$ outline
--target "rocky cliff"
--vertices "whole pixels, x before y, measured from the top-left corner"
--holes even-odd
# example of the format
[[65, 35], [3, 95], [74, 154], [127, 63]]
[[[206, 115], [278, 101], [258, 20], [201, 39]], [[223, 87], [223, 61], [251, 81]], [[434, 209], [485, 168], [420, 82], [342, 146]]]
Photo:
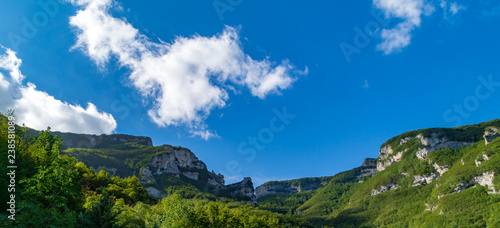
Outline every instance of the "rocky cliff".
[[228, 185], [222, 186], [216, 191], [216, 195], [220, 196], [224, 196], [246, 201], [250, 203], [256, 204], [256, 198], [253, 183], [250, 177], [246, 177], [240, 182]]
[[[437, 180], [450, 169], [451, 164], [445, 164], [439, 165], [437, 162], [430, 159], [429, 155], [434, 152], [446, 149], [458, 149], [472, 145], [480, 138], [484, 140], [485, 145], [487, 145], [500, 136], [500, 132], [498, 126], [484, 126], [478, 125], [474, 125], [451, 129], [427, 129], [406, 133], [401, 136], [395, 137], [382, 146], [377, 161], [377, 172], [383, 171], [388, 167], [401, 161], [404, 153], [413, 153], [416, 158], [426, 161], [433, 169], [433, 172], [413, 176], [413, 187], [429, 184]], [[460, 192], [470, 187], [474, 187], [476, 184], [488, 187], [490, 193], [496, 193], [493, 182], [493, 172], [486, 172], [481, 176], [477, 176], [473, 179], [467, 182], [459, 183], [455, 188], [455, 192]], [[386, 185], [380, 186], [380, 190], [376, 189], [372, 189], [372, 196], [397, 188], [397, 184], [389, 183]], [[484, 152], [474, 161], [477, 168], [484, 162], [489, 160], [489, 155]], [[401, 176], [409, 176], [404, 171]], [[464, 159], [461, 159], [461, 164], [465, 165]], [[410, 134], [415, 136], [403, 136]], [[466, 128], [469, 132], [462, 130]]]
[[[459, 148], [471, 145], [475, 142], [471, 139], [466, 141], [457, 141], [451, 140], [439, 129], [434, 132], [430, 132], [426, 137], [421, 133], [413, 137], [410, 136], [400, 139], [399, 143], [395, 146], [394, 144], [385, 145], [380, 149], [379, 156], [377, 163], [377, 171], [379, 172], [385, 170], [389, 166], [402, 160], [403, 153], [404, 153], [411, 149], [410, 152], [414, 152], [416, 157], [423, 160], [426, 160], [426, 157], [431, 153], [437, 150], [452, 148], [453, 149], [459, 149]], [[415, 149], [416, 147], [416, 151], [412, 151]]]

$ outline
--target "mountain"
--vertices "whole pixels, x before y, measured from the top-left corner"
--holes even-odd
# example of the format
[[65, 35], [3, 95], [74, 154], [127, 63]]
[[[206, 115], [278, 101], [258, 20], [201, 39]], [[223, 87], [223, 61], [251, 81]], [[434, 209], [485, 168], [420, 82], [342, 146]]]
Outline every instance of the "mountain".
[[[255, 202], [254, 189], [251, 178], [246, 178], [240, 182], [225, 186], [224, 176], [208, 170], [206, 164], [197, 158], [195, 154], [188, 149], [183, 147], [167, 145], [153, 146], [152, 138], [141, 136], [134, 136], [121, 134], [105, 135], [94, 135], [56, 132], [51, 133], [64, 141], [62, 154], [66, 154], [76, 158], [95, 170], [99, 171], [103, 168], [110, 173], [123, 178], [133, 176], [139, 177], [142, 184], [153, 198], [159, 199], [168, 196], [167, 192], [183, 186], [189, 186], [194, 187], [200, 191], [213, 194], [220, 197], [226, 197], [234, 199]], [[29, 128], [28, 134], [38, 135], [38, 131]]]
[[[325, 225], [337, 227], [458, 227], [462, 226], [473, 227], [500, 227], [500, 180], [497, 176], [500, 171], [500, 135], [500, 119], [488, 122], [455, 128], [436, 128], [411, 131], [392, 138], [382, 145], [375, 165], [373, 160], [365, 160], [365, 165], [333, 176], [327, 185], [315, 189], [303, 191], [275, 191], [257, 200], [264, 209], [282, 213], [291, 212], [317, 225]], [[257, 188], [259, 193], [262, 186], [270, 191], [280, 182], [282, 187], [289, 183], [295, 183], [299, 180], [268, 182]]]
[[246, 178], [241, 182], [229, 185], [225, 185], [223, 176], [207, 169], [207, 165], [198, 159], [189, 149], [170, 145], [154, 146], [150, 138], [125, 135], [89, 135], [55, 132], [64, 142], [63, 153], [74, 157], [96, 170], [104, 169], [120, 177], [137, 176], [150, 195], [157, 199], [162, 198], [177, 190], [187, 187], [193, 188], [200, 192], [209, 193], [220, 199], [229, 198], [252, 203], [253, 207], [276, 214], [282, 214], [285, 218], [298, 221], [307, 221], [304, 226], [333, 227], [500, 227], [500, 177], [500, 119], [487, 122], [454, 128], [434, 128], [410, 131], [394, 137], [381, 145], [378, 158], [368, 158], [363, 161], [361, 166], [332, 176], [303, 178], [292, 180], [266, 182], [255, 189], [250, 178]]

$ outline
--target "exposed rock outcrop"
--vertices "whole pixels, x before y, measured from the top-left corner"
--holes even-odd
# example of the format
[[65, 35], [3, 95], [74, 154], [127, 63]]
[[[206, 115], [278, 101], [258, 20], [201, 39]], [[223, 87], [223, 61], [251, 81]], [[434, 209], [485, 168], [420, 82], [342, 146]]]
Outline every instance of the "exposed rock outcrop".
[[497, 192], [494, 186], [493, 182], [494, 176], [494, 172], [485, 172], [480, 176], [474, 177], [474, 179], [468, 182], [460, 183], [454, 189], [456, 193], [462, 192], [463, 191], [471, 187], [475, 187], [476, 184], [483, 186], [488, 188], [488, 194], [497, 194]]
[[191, 179], [194, 180], [198, 180], [199, 174], [200, 173], [194, 172], [183, 172], [182, 175], [186, 176], [186, 177]]
[[472, 145], [474, 142], [449, 141], [447, 137], [440, 137], [438, 133], [432, 133], [430, 137], [426, 137], [421, 134], [417, 135], [416, 137], [420, 139], [420, 142], [423, 147], [419, 148], [419, 149], [416, 154], [416, 156], [420, 159], [425, 160], [425, 157], [431, 153], [437, 150], [449, 148], [457, 149], [466, 146]]
[[482, 164], [482, 162], [489, 160], [489, 156], [486, 154], [482, 154], [476, 161], [475, 159], [475, 163], [477, 167]]
[[380, 153], [379, 160], [377, 163], [377, 172], [383, 171], [384, 170], [389, 166], [397, 162], [401, 161], [402, 156], [405, 151], [401, 151], [394, 155], [390, 157], [388, 156], [390, 155], [394, 153], [394, 152], [390, 145], [388, 145], [382, 148], [381, 147]]
[[396, 189], [399, 187], [395, 184], [389, 183], [389, 184], [385, 186], [381, 186], [380, 189], [381, 190], [373, 189], [372, 188], [371, 196], [374, 196], [387, 191]]
[[447, 171], [448, 171], [448, 167], [446, 165], [442, 166], [441, 166], [436, 163], [434, 163], [433, 166], [438, 173], [438, 177], [442, 175]]
[[485, 144], [487, 145], [493, 140], [499, 137], [500, 137], [500, 130], [498, 128], [494, 127], [487, 127], [483, 136], [483, 137], [485, 140]]
[[377, 159], [371, 158], [366, 158], [363, 162], [361, 168], [362, 168], [361, 173], [362, 174], [358, 176], [358, 179], [360, 179], [366, 176], [372, 176], [376, 174], [377, 172]]
[[248, 202], [256, 204], [256, 200], [255, 191], [253, 185], [253, 183], [250, 177], [244, 177], [243, 181], [229, 185], [223, 186], [219, 192], [225, 192], [229, 193], [230, 196], [234, 198], [239, 198], [247, 201]]
[[149, 167], [147, 167], [142, 169], [141, 168], [140, 175], [140, 183], [144, 185], [146, 184], [155, 183], [156, 183], [156, 180], [152, 174], [152, 173], [149, 169]]
[[189, 149], [181, 147], [176, 147], [169, 145], [161, 146], [166, 150], [174, 153], [169, 153], [155, 156], [151, 162], [152, 165], [161, 169], [166, 169], [170, 165], [174, 165], [178, 167], [186, 168], [191, 169], [207, 169], [206, 165], [195, 156]]
[[[401, 146], [414, 138], [418, 138], [421, 145], [416, 152], [416, 156], [420, 159], [425, 160], [428, 155], [433, 152], [437, 150], [449, 148], [457, 149], [463, 147], [468, 146], [473, 144], [474, 142], [451, 141], [446, 137], [443, 136], [439, 133], [431, 133], [429, 137], [419, 134], [415, 137], [406, 137], [400, 140], [399, 145]], [[404, 152], [405, 152], [409, 149], [407, 148], [401, 151], [394, 151], [389, 144], [380, 149], [379, 158], [377, 164], [377, 171], [379, 172], [385, 170], [389, 166], [400, 161]]]
[[423, 175], [415, 176], [414, 177], [414, 181], [412, 186], [416, 187], [414, 186], [426, 185], [432, 182], [438, 178], [439, 178], [439, 175], [432, 173], [434, 174], [432, 174], [428, 176]]

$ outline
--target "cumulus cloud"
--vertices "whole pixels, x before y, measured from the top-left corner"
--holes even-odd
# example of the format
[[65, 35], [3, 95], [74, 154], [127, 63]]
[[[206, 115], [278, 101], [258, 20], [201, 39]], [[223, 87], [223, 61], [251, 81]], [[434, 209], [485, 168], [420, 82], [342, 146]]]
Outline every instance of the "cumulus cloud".
[[247, 88], [253, 96], [264, 98], [270, 94], [278, 94], [283, 90], [289, 88], [296, 79], [297, 72], [287, 59], [279, 63], [272, 62], [267, 58], [263, 60], [255, 60], [243, 52], [238, 33], [238, 29], [231, 27], [226, 27], [221, 33], [211, 37], [205, 37], [197, 35], [190, 37], [178, 37], [171, 43], [151, 41], [124, 19], [114, 17], [109, 13], [116, 3], [111, 0], [70, 0], [73, 4], [80, 7], [76, 14], [70, 18], [70, 24], [76, 29], [77, 41], [74, 47], [82, 50], [100, 67], [104, 67], [112, 58], [117, 60], [120, 65], [131, 70], [129, 78], [134, 87], [139, 90], [145, 99], [152, 99], [154, 104], [148, 113], [154, 123], [160, 126], [186, 126], [192, 135], [207, 139], [217, 135], [209, 130], [205, 122], [213, 109], [225, 107], [229, 97], [228, 90]]
[[35, 85], [31, 83], [23, 84], [25, 77], [20, 71], [21, 61], [12, 50], [1, 47], [2, 50], [5, 50], [5, 54], [0, 55], [0, 70], [8, 73], [7, 75], [0, 73], [0, 94], [2, 98], [0, 101], [0, 107], [5, 108], [4, 112], [8, 109], [14, 109], [16, 114], [16, 118], [19, 124], [25, 124], [30, 127], [39, 130], [44, 130], [49, 126], [56, 131], [95, 134], [110, 134], [115, 130], [117, 125], [112, 115], [98, 111], [94, 104], [88, 102], [86, 110], [78, 105], [72, 105], [56, 99], [45, 92], [37, 90]]
[[389, 54], [400, 51], [405, 47], [409, 45], [412, 37], [411, 32], [416, 28], [420, 27], [422, 15], [429, 15], [433, 13], [435, 9], [433, 5], [423, 0], [374, 0], [373, 3], [375, 7], [383, 11], [387, 18], [399, 18], [403, 20], [392, 29], [383, 29], [381, 36], [383, 42], [378, 45], [377, 48], [387, 54]]

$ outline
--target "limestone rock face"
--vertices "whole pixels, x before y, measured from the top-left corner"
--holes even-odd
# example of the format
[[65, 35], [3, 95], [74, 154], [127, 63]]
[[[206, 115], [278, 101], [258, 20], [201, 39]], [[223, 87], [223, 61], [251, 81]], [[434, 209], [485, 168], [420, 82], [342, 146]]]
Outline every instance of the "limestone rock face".
[[199, 174], [200, 173], [194, 172], [183, 172], [182, 175], [186, 176], [186, 177], [191, 179], [194, 180], [198, 180]]
[[449, 148], [456, 149], [466, 146], [472, 145], [474, 142], [449, 141], [448, 138], [444, 137], [439, 137], [439, 133], [432, 133], [430, 137], [425, 137], [421, 134], [417, 135], [417, 138], [419, 138], [421, 143], [423, 147], [419, 148], [416, 155], [419, 159], [425, 160], [425, 157], [431, 153], [437, 150]]
[[291, 186], [284, 184], [279, 184], [279, 181], [277, 184], [273, 184], [264, 186], [260, 186], [255, 189], [255, 193], [257, 199], [258, 198], [268, 195], [273, 194], [289, 194], [299, 192], [300, 188], [296, 186]]
[[232, 196], [230, 197], [242, 198], [242, 197], [247, 199], [249, 203], [250, 202], [256, 204], [256, 200], [255, 191], [253, 185], [253, 183], [250, 177], [244, 177], [243, 181], [222, 187], [222, 190], [228, 192]]
[[473, 181], [478, 184], [480, 185], [488, 188], [488, 193], [491, 194], [495, 194], [497, 193], [493, 184], [494, 174], [494, 172], [486, 172], [481, 175], [482, 176], [475, 177]]
[[493, 140], [499, 137], [500, 137], [500, 130], [498, 128], [494, 127], [487, 127], [483, 136], [483, 137], [485, 140], [485, 144], [487, 145]]
[[475, 159], [475, 163], [477, 167], [481, 165], [482, 163], [483, 162], [489, 160], [489, 156], [486, 154], [482, 154], [481, 157], [476, 160]]
[[381, 190], [373, 189], [372, 188], [371, 196], [373, 196], [387, 191], [397, 189], [398, 187], [397, 185], [390, 183], [389, 184], [385, 186], [381, 186], [380, 189]]
[[180, 147], [175, 147], [168, 145], [164, 145], [163, 148], [168, 151], [172, 151], [173, 153], [159, 155], [154, 157], [150, 164], [160, 169], [164, 168], [165, 169], [170, 165], [174, 164], [178, 167], [186, 168], [191, 169], [207, 169], [206, 165], [195, 156], [189, 149]]
[[454, 190], [458, 193], [463, 191], [471, 187], [475, 187], [475, 183], [488, 188], [488, 194], [496, 194], [498, 193], [495, 188], [493, 184], [494, 174], [494, 172], [485, 172], [480, 176], [474, 177], [474, 179], [468, 182], [460, 183], [457, 186]]
[[446, 165], [444, 166], [440, 166], [436, 163], [434, 163], [433, 166], [436, 170], [438, 173], [438, 177], [442, 175], [447, 171], [448, 171], [448, 167]]
[[377, 159], [371, 158], [366, 158], [363, 162], [361, 167], [372, 167], [376, 166], [377, 162]]
[[152, 173], [147, 166], [146, 168], [141, 169], [140, 174], [140, 183], [144, 185], [144, 184], [149, 183], [156, 183], [156, 180], [152, 174]]
[[390, 157], [388, 156], [394, 153], [394, 152], [389, 144], [380, 150], [380, 154], [379, 159], [381, 160], [377, 162], [377, 172], [383, 171], [384, 170], [389, 166], [397, 162], [401, 161], [402, 156], [403, 154], [406, 150], [398, 152], [398, 153]]
[[366, 158], [363, 162], [361, 168], [362, 168], [361, 173], [362, 174], [358, 176], [358, 179], [360, 179], [363, 177], [368, 176], [372, 176], [377, 173], [377, 159], [371, 158]]
[[[437, 150], [449, 148], [457, 149], [466, 146], [472, 145], [475, 142], [450, 141], [447, 137], [443, 137], [438, 133], [431, 133], [429, 137], [420, 134], [415, 137], [407, 137], [400, 140], [399, 144], [400, 146], [406, 143], [414, 138], [419, 138], [421, 146], [417, 149], [416, 155], [419, 159], [426, 160], [426, 157], [431, 153]], [[397, 162], [401, 161], [402, 154], [408, 150], [408, 149], [401, 151], [394, 151], [389, 144], [380, 149], [379, 155], [379, 159], [377, 163], [377, 171], [379, 172], [385, 170], [389, 166]]]
[[432, 182], [438, 178], [439, 178], [439, 175], [433, 173], [429, 176], [419, 175], [421, 176], [414, 176], [414, 181], [412, 186], [416, 187], [414, 186], [426, 185]]

